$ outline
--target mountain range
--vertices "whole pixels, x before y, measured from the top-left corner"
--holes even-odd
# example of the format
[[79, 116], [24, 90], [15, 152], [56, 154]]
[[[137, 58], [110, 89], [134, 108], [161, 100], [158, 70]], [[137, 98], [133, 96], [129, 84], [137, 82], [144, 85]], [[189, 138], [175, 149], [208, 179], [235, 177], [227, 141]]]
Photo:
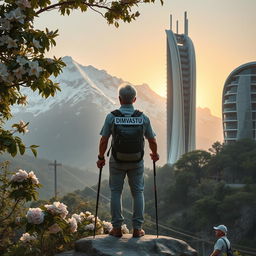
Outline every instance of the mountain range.
[[[14, 117], [9, 124], [23, 120], [30, 123], [28, 127], [30, 131], [22, 137], [24, 141], [27, 145], [33, 144], [40, 145], [38, 149], [38, 156], [52, 161], [56, 159], [57, 161], [70, 166], [74, 166], [83, 170], [88, 169], [94, 172], [96, 168], [95, 163], [97, 159], [99, 136], [106, 114], [115, 109], [119, 108], [119, 104], [117, 94], [117, 90], [120, 85], [126, 82], [128, 82], [109, 74], [104, 70], [100, 70], [92, 66], [84, 66], [78, 63], [69, 56], [62, 58], [66, 65], [61, 74], [52, 81], [60, 83], [61, 92], [58, 92], [55, 97], [44, 99], [35, 93], [25, 88], [23, 92], [28, 96], [28, 105], [24, 107], [14, 107], [13, 110]], [[165, 164], [166, 158], [166, 99], [155, 92], [146, 84], [134, 85], [138, 93], [135, 108], [140, 110], [150, 117], [152, 125], [156, 133], [159, 146], [159, 151], [161, 158], [159, 165]], [[198, 149], [208, 149], [212, 143], [218, 140], [222, 142], [222, 131], [220, 118], [215, 117], [211, 114], [209, 109], [203, 108], [197, 108], [197, 130], [196, 137]], [[145, 160], [146, 165], [150, 166], [151, 162], [147, 153]]]

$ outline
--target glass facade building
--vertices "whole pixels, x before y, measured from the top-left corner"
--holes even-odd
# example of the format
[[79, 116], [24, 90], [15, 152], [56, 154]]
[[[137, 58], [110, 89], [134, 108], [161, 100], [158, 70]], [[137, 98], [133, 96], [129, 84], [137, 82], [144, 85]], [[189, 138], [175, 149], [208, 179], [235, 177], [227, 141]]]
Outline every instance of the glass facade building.
[[242, 65], [237, 68], [233, 71], [231, 73], [226, 80], [223, 91], [222, 100], [222, 116], [224, 136], [224, 143], [231, 143], [244, 138], [248, 138], [256, 140], [256, 62], [251, 62]]
[[185, 12], [184, 26], [185, 34], [178, 34], [178, 21], [177, 24], [177, 30], [175, 34], [172, 30], [172, 24], [170, 30], [166, 30], [167, 40], [167, 164], [173, 164], [185, 153], [195, 149], [195, 132], [196, 98], [196, 71], [195, 50], [192, 41], [188, 35], [188, 22], [186, 13]]

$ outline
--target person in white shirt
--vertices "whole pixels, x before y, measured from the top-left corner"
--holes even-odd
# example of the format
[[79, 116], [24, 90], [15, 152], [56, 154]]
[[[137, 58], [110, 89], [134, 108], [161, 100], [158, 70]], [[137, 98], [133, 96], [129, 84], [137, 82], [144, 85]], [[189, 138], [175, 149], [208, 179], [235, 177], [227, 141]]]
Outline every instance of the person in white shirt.
[[218, 238], [214, 246], [214, 250], [213, 251], [210, 255], [211, 256], [220, 256], [227, 252], [227, 251], [230, 247], [230, 242], [227, 237], [227, 231], [228, 231], [226, 226], [224, 225], [220, 225], [212, 228], [215, 230], [215, 236]]

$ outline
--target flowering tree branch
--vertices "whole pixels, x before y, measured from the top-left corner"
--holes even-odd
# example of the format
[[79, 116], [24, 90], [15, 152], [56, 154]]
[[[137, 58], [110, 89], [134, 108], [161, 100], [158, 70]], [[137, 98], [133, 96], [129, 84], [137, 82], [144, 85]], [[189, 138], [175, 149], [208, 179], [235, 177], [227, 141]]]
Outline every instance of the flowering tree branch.
[[[43, 12], [48, 11], [50, 11], [54, 9], [57, 9], [63, 6], [67, 8], [68, 7], [72, 8], [74, 4], [77, 4], [77, 1], [68, 1], [64, 2], [60, 2], [46, 7], [41, 9], [35, 13], [38, 15]], [[86, 1], [79, 1], [81, 2], [80, 4], [85, 6], [88, 7], [96, 7], [104, 9], [111, 11], [111, 8], [110, 8], [103, 4], [102, 5], [98, 4], [89, 3]]]

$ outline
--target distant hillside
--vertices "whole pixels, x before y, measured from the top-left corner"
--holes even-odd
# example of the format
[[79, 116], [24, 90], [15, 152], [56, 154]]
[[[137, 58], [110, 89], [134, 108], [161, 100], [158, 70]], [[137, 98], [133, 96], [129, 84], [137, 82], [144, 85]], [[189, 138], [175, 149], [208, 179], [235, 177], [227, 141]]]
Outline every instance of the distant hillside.
[[[34, 171], [40, 182], [44, 186], [39, 190], [40, 194], [40, 199], [48, 199], [54, 196], [54, 167], [48, 164], [54, 162], [49, 160], [36, 158], [26, 155], [22, 156], [18, 156], [14, 158], [7, 156], [0, 155], [0, 162], [7, 160], [10, 162], [9, 170], [14, 172], [20, 169], [28, 171]], [[58, 182], [57, 186], [58, 196], [62, 196], [69, 192], [79, 189], [83, 189], [87, 186], [91, 186], [97, 183], [98, 175], [97, 169], [91, 171], [87, 170], [83, 170], [65, 165], [57, 167], [57, 178]]]
[[196, 133], [197, 149], [202, 149], [207, 150], [211, 147], [214, 142], [218, 141], [223, 142], [223, 133], [222, 122], [221, 118], [212, 115], [210, 110], [211, 109], [198, 107], [196, 115], [197, 115], [196, 122]]

